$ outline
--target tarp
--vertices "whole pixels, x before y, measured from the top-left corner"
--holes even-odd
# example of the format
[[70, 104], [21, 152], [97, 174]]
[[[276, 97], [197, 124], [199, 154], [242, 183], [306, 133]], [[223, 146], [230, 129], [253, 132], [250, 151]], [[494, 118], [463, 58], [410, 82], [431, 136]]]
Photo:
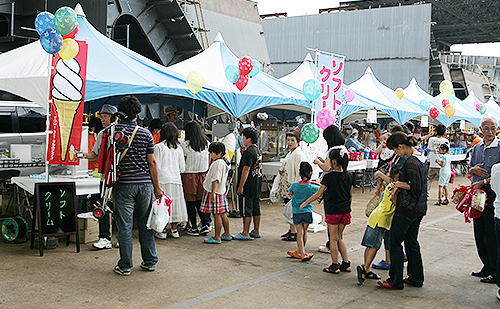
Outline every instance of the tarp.
[[[482, 118], [485, 116], [492, 116], [497, 118], [498, 120], [498, 117], [495, 111], [495, 107], [482, 102], [476, 97], [474, 92], [470, 91], [468, 96], [462, 101], [463, 104], [468, 106], [474, 108], [474, 115], [477, 117]], [[480, 114], [475, 108], [475, 104], [474, 106], [475, 101], [477, 101], [481, 104], [486, 106], [487, 109], [484, 115]], [[498, 107], [498, 104], [497, 106], [495, 102], [496, 107]], [[492, 107], [491, 109], [489, 108]]]
[[225, 109], [217, 106], [237, 118], [251, 112], [262, 108], [276, 106], [285, 108], [288, 104], [293, 110], [302, 107], [306, 111], [310, 110], [310, 102], [306, 100], [301, 90], [299, 90], [262, 72], [249, 79], [247, 86], [241, 91], [234, 85], [228, 81], [225, 75], [225, 68], [231, 64], [238, 66], [239, 59], [231, 52], [225, 44], [221, 34], [218, 33], [212, 45], [207, 49], [201, 53], [179, 63], [168, 67], [168, 69], [184, 77], [193, 71], [199, 72], [204, 76], [205, 84], [217, 90], [218, 94], [227, 105]]
[[[151, 96], [152, 100], [181, 97], [188, 100], [183, 107], [189, 110], [195, 100], [211, 104], [235, 117], [239, 117], [253, 110], [272, 105], [287, 104], [305, 106], [310, 104], [299, 91], [265, 74], [260, 73], [250, 81], [245, 89], [241, 93], [232, 85], [221, 83], [224, 68], [228, 64], [237, 64], [238, 60], [223, 44], [215, 44], [206, 51], [219, 49], [224, 60], [219, 61], [216, 76], [209, 74], [214, 68], [214, 59], [206, 60], [210, 62], [198, 62], [193, 69], [203, 73], [206, 85], [195, 96], [187, 87], [185, 80], [187, 74], [180, 74], [140, 55], [113, 41], [99, 32], [82, 16], [78, 16], [79, 31], [76, 39], [88, 41], [87, 82], [85, 96], [87, 102], [98, 99], [131, 94]], [[47, 108], [49, 85], [49, 55], [42, 49], [39, 40], [0, 55], [0, 89], [20, 96]]]
[[370, 67], [367, 67], [364, 75], [360, 79], [347, 86], [356, 91], [356, 97], [359, 94], [379, 104], [379, 107], [373, 107], [384, 112], [401, 124], [417, 116], [427, 114], [418, 105], [418, 103], [409, 100], [405, 98], [399, 99], [395, 96], [395, 91], [384, 85], [376, 79]]
[[446, 116], [444, 108], [442, 106], [442, 99], [441, 101], [429, 94], [419, 87], [414, 77], [408, 86], [404, 90], [405, 97], [410, 100], [414, 102], [419, 102], [424, 99], [430, 103], [431, 108], [434, 107], [438, 108], [440, 115], [435, 119], [447, 127], [456, 121], [464, 119], [464, 120], [468, 120], [475, 117], [459, 105], [455, 105], [456, 111], [454, 116], [450, 117]]
[[490, 98], [485, 104], [488, 109], [489, 113], [496, 117], [500, 122], [500, 106], [494, 101], [493, 97], [490, 97]]

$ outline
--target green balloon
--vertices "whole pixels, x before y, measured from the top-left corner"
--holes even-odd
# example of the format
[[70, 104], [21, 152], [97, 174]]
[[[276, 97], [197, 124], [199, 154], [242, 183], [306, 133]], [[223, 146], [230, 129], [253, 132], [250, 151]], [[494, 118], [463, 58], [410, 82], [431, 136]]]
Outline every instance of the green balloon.
[[481, 105], [480, 109], [479, 107], [479, 111], [482, 115], [486, 113], [487, 109], [488, 108], [484, 105]]
[[55, 28], [61, 35], [65, 35], [70, 33], [76, 27], [77, 21], [77, 17], [76, 13], [72, 8], [68, 7], [60, 7], [54, 15], [54, 24]]
[[312, 123], [308, 123], [302, 127], [301, 133], [301, 137], [305, 142], [309, 144], [313, 143], [318, 139], [320, 132], [318, 126]]

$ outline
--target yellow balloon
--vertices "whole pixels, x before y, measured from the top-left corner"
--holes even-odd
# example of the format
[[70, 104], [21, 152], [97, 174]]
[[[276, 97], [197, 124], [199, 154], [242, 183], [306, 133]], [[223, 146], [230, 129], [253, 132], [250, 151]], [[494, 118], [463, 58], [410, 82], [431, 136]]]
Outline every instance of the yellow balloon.
[[191, 91], [195, 94], [201, 90], [204, 84], [204, 79], [203, 75], [199, 72], [195, 71], [192, 71], [187, 75], [186, 82], [189, 89]]
[[397, 88], [395, 92], [396, 95], [398, 99], [402, 99], [404, 96], [404, 90], [401, 88]]
[[447, 80], [443, 80], [440, 84], [439, 89], [442, 94], [447, 98], [452, 92], [453, 90], [453, 86], [451, 82]]
[[65, 60], [73, 59], [78, 53], [79, 52], [79, 48], [78, 44], [74, 39], [68, 38], [63, 40], [63, 43], [61, 48], [59, 52], [59, 55]]
[[456, 110], [454, 106], [452, 104], [448, 104], [445, 108], [445, 114], [450, 118], [454, 115]]

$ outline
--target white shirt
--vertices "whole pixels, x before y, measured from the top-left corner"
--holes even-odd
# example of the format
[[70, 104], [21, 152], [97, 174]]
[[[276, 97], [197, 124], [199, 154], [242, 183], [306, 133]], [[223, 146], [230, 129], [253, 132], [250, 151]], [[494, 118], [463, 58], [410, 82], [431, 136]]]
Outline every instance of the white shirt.
[[435, 161], [436, 159], [440, 158], [439, 150], [439, 146], [442, 144], [446, 144], [450, 147], [450, 143], [449, 140], [443, 137], [437, 138], [439, 137], [430, 137], [428, 143], [428, 147], [430, 155], [429, 156], [430, 164], [430, 168], [438, 168], [442, 167], [438, 165]]
[[176, 149], [170, 148], [163, 142], [161, 142], [154, 146], [154, 156], [157, 163], [158, 170], [158, 174], [159, 182], [166, 184], [170, 183], [177, 184], [182, 184], [181, 175], [184, 172], [185, 168], [184, 154], [182, 149], [179, 144]]
[[185, 140], [181, 145], [184, 153], [185, 158], [185, 164], [186, 168], [184, 173], [199, 173], [208, 172], [209, 164], [208, 140], [207, 143], [207, 147], [199, 153], [195, 151], [189, 146], [190, 142]]
[[208, 192], [212, 192], [212, 183], [218, 179], [219, 183], [216, 189], [217, 194], [226, 194], [226, 183], [228, 172], [230, 168], [224, 160], [218, 159], [211, 164], [202, 187]]
[[297, 182], [301, 179], [300, 176], [299, 172], [300, 168], [300, 163], [304, 160], [301, 148], [297, 147], [293, 152], [289, 152], [284, 159], [282, 163], [283, 170], [284, 169], [286, 169], [287, 175], [287, 182], [291, 184], [295, 182]]
[[495, 193], [496, 194], [496, 198], [494, 202], [494, 216], [499, 219], [500, 219], [500, 163], [499, 163], [492, 165], [491, 172], [491, 180], [490, 184], [492, 189]]

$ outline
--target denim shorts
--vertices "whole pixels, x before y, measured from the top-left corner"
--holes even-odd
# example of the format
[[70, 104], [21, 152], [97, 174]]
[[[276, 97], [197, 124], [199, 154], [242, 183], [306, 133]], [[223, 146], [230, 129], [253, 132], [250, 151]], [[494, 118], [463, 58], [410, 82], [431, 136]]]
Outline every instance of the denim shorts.
[[312, 224], [313, 222], [312, 212], [306, 212], [308, 213], [303, 213], [293, 214], [293, 224], [295, 225], [308, 224]]
[[378, 250], [380, 249], [382, 241], [388, 231], [387, 229], [377, 226], [375, 229], [367, 225], [361, 244], [362, 246], [374, 248]]

